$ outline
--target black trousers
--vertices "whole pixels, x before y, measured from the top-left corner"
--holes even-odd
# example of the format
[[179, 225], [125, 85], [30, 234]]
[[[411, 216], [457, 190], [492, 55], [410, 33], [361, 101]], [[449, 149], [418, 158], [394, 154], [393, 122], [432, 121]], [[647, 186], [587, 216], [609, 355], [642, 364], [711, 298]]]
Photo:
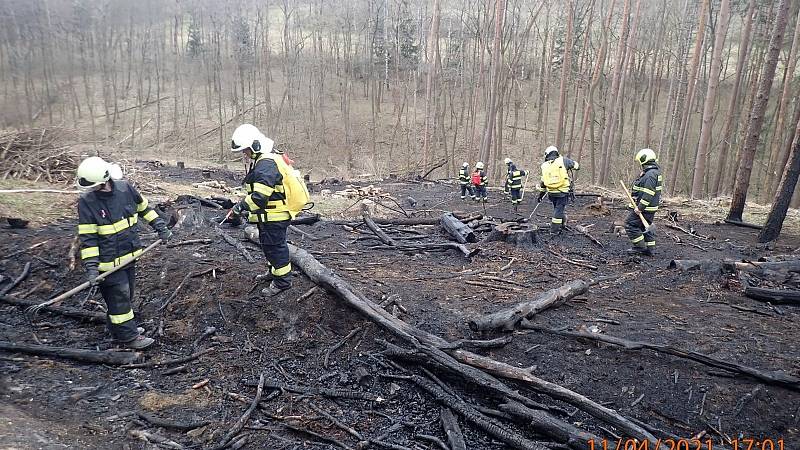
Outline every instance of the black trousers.
[[134, 263], [129, 266], [112, 274], [100, 283], [99, 290], [106, 304], [107, 310], [107, 326], [109, 331], [114, 339], [121, 342], [130, 342], [138, 336], [137, 323], [132, 308], [132, 301], [134, 293], [135, 273]]
[[291, 220], [285, 220], [276, 222], [263, 222], [258, 224], [259, 234], [259, 239], [262, 250], [271, 268], [272, 280], [276, 287], [283, 289], [291, 288], [291, 282], [289, 277], [291, 273], [291, 266], [288, 246], [287, 243], [287, 230]]
[[513, 204], [517, 204], [521, 202], [521, 188], [512, 188], [510, 189], [511, 197], [511, 203]]
[[548, 195], [552, 203], [553, 203], [554, 211], [551, 221], [551, 231], [560, 232], [564, 226], [565, 220], [565, 208], [569, 202], [569, 198], [568, 194], [554, 194], [550, 193]]
[[474, 187], [476, 197], [485, 201], [488, 197], [488, 194], [486, 186], [482, 186], [478, 185]]
[[466, 198], [467, 194], [474, 199], [475, 195], [473, 188], [470, 184], [465, 183], [461, 183], [461, 193], [460, 195], [462, 199]]
[[[625, 230], [633, 246], [643, 248], [648, 247], [652, 249], [656, 245], [655, 236], [652, 231], [645, 233], [645, 227], [638, 215], [631, 210], [626, 218], [624, 225]], [[642, 212], [642, 216], [652, 225], [655, 213]]]

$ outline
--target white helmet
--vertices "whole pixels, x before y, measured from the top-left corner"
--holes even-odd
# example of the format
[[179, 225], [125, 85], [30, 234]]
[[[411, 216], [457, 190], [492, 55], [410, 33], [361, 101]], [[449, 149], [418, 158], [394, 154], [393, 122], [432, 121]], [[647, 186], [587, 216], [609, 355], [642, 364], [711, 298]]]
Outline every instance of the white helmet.
[[469, 163], [467, 162], [463, 162], [462, 167], [465, 168], [469, 167]]
[[108, 166], [109, 175], [111, 179], [116, 180], [121, 180], [123, 177], [123, 171], [120, 165], [115, 163], [110, 163]]
[[544, 153], [545, 157], [554, 152], [555, 152], [557, 155], [558, 151], [557, 147], [553, 146], [550, 146], [546, 148]]
[[512, 160], [510, 158], [506, 157], [504, 161], [505, 164], [507, 165], [512, 164]]
[[479, 162], [476, 163], [475, 168], [480, 170], [484, 169], [484, 163], [479, 161]]
[[250, 124], [241, 124], [234, 132], [232, 136], [231, 147], [234, 152], [242, 151], [249, 148], [255, 153], [268, 153], [272, 151], [275, 142], [268, 138], [264, 135], [254, 126]]
[[653, 161], [657, 161], [657, 157], [655, 152], [652, 149], [646, 148], [638, 151], [635, 157], [636, 161], [643, 165], [648, 162]]
[[79, 189], [87, 191], [103, 184], [110, 179], [109, 168], [109, 164], [100, 157], [90, 157], [83, 160], [77, 168], [76, 185]]

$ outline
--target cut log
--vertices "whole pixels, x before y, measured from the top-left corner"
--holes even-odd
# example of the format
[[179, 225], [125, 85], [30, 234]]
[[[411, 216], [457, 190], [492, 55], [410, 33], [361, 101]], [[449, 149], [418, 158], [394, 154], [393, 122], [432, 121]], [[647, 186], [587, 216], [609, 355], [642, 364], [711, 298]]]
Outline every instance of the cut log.
[[594, 333], [578, 332], [555, 330], [523, 322], [522, 327], [528, 329], [564, 336], [578, 338], [607, 343], [625, 348], [627, 350], [636, 350], [647, 349], [695, 361], [713, 367], [749, 376], [755, 379], [771, 384], [779, 385], [790, 389], [800, 391], [800, 378], [795, 377], [779, 371], [765, 371], [742, 365], [723, 360], [704, 354], [674, 347], [670, 345], [625, 340], [625, 339]]
[[483, 242], [502, 241], [519, 248], [528, 249], [532, 249], [536, 248], [537, 239], [536, 234], [537, 229], [536, 225], [528, 224], [522, 224], [515, 222], [505, 222], [494, 227], [492, 231], [484, 238]]
[[441, 218], [441, 225], [456, 241], [462, 244], [470, 243], [474, 243], [478, 241], [472, 229], [459, 220], [454, 217], [453, 214], [448, 212], [443, 214]]
[[134, 363], [142, 358], [141, 353], [124, 351], [102, 351], [49, 346], [29, 344], [21, 344], [9, 342], [0, 342], [0, 349], [9, 352], [15, 352], [31, 354], [41, 356], [65, 358], [77, 361], [99, 364], [122, 365]]
[[522, 420], [536, 432], [553, 439], [570, 447], [576, 450], [586, 450], [588, 442], [592, 441], [597, 443], [602, 442], [601, 438], [588, 432], [579, 429], [573, 425], [557, 419], [542, 411], [534, 410], [516, 402], [511, 401], [499, 406], [500, 410]]
[[800, 306], [800, 291], [794, 290], [772, 289], [763, 288], [750, 286], [746, 286], [744, 292], [745, 296], [756, 300], [773, 303], [774, 304], [782, 304]]
[[561, 286], [542, 293], [534, 299], [519, 303], [509, 308], [473, 319], [468, 322], [470, 329], [476, 331], [503, 330], [508, 331], [513, 330], [522, 319], [530, 319], [536, 314], [549, 308], [563, 303], [576, 296], [585, 293], [589, 287], [602, 281], [613, 278], [606, 277], [588, 281], [575, 280]]
[[[98, 312], [89, 311], [78, 308], [59, 306], [51, 306], [46, 306], [41, 310], [69, 317], [87, 320], [94, 323], [106, 323], [106, 315], [102, 313]], [[15, 297], [4, 295], [0, 295], [0, 301], [13, 305], [27, 308], [35, 306], [40, 302], [21, 299]]]
[[293, 266], [304, 272], [311, 280], [336, 296], [374, 322], [427, 354], [427, 361], [434, 355], [462, 376], [470, 380], [481, 380], [488, 385], [501, 386], [510, 393], [509, 397], [519, 401], [526, 398], [519, 394], [514, 395], [512, 390], [496, 379], [485, 372], [520, 381], [523, 385], [575, 406], [593, 416], [617, 427], [630, 437], [656, 442], [656, 438], [646, 430], [627, 419], [617, 412], [599, 404], [575, 392], [558, 385], [538, 378], [525, 369], [516, 367], [460, 349], [443, 351], [436, 348], [449, 344], [443, 338], [418, 329], [394, 316], [356, 290], [348, 283], [322, 264], [306, 251], [290, 244], [290, 253]]

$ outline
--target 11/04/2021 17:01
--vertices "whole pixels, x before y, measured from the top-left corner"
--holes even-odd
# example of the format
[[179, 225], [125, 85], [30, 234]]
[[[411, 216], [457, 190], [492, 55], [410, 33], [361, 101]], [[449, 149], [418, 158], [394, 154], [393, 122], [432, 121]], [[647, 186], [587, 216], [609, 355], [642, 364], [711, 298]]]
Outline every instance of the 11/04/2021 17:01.
[[[627, 439], [612, 441], [605, 439], [599, 441], [591, 440], [587, 442], [587, 450], [657, 450], [661, 449], [672, 450], [714, 450], [714, 440], [708, 439], [702, 441], [698, 439], [660, 439], [654, 442], [646, 440]], [[730, 441], [731, 447], [726, 446], [723, 448], [731, 448], [734, 450], [785, 450], [783, 438], [770, 439], [740, 438]]]

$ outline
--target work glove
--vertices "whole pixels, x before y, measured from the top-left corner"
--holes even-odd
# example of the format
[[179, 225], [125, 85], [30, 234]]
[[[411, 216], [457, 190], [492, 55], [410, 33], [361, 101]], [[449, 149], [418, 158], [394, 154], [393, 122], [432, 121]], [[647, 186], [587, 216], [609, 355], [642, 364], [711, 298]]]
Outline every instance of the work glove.
[[97, 267], [96, 266], [86, 267], [87, 280], [90, 284], [91, 286], [95, 286], [98, 284], [97, 280], [96, 280], [99, 275], [99, 271]]
[[540, 192], [538, 196], [537, 201], [539, 204], [542, 201], [545, 196], [546, 193], [542, 191], [543, 192]]
[[241, 202], [233, 206], [232, 211], [233, 215], [241, 217], [248, 213], [248, 212], [243, 206]]
[[173, 234], [169, 228], [164, 227], [164, 228], [158, 231], [158, 235], [159, 239], [161, 239], [163, 243], [165, 243], [171, 239], [173, 235]]

